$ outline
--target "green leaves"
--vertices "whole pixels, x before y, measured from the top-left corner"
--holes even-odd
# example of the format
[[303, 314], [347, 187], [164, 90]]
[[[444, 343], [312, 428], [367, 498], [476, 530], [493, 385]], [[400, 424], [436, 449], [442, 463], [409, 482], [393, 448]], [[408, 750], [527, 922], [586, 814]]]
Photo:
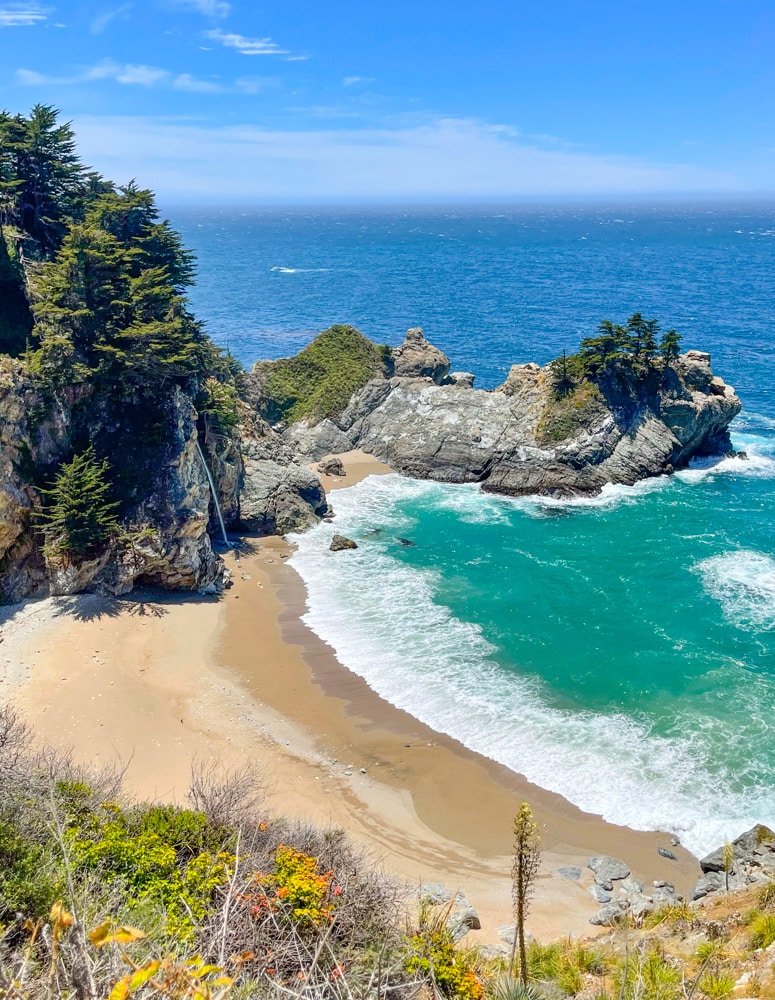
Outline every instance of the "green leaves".
[[84, 558], [110, 539], [118, 528], [117, 510], [118, 504], [110, 499], [111, 489], [108, 477], [108, 463], [97, 459], [92, 445], [86, 451], [61, 466], [52, 486], [42, 491], [49, 503], [38, 514], [45, 540], [44, 550], [49, 557]]

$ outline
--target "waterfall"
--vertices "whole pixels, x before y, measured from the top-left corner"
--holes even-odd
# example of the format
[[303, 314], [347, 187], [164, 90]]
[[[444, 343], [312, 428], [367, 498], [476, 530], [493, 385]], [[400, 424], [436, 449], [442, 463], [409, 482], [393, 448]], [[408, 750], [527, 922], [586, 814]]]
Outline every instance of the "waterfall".
[[230, 547], [221, 510], [213, 477], [208, 466], [201, 446], [197, 437], [196, 442], [197, 450], [208, 479], [212, 498], [215, 506], [225, 545]]

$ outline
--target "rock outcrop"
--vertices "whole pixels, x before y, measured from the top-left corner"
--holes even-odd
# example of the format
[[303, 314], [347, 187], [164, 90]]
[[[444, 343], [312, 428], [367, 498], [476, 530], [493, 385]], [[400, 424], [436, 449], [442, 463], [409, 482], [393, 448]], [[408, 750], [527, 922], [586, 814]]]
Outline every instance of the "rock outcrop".
[[448, 361], [437, 358], [419, 331], [413, 330], [394, 354], [393, 376], [372, 379], [354, 395], [343, 412], [316, 425], [297, 424], [283, 430], [283, 439], [308, 462], [333, 452], [362, 447], [405, 475], [452, 483], [481, 482], [484, 490], [509, 495], [545, 494], [559, 497], [598, 493], [608, 483], [629, 485], [685, 465], [696, 456], [732, 453], [727, 427], [742, 407], [733, 389], [712, 373], [709, 354], [688, 350], [669, 365], [656, 364], [646, 377], [623, 373], [580, 385], [564, 398], [557, 394], [551, 370], [534, 364], [513, 365], [504, 384], [491, 391], [473, 389], [468, 379], [448, 379]]
[[[5, 358], [0, 369], [0, 600], [11, 602], [34, 596], [70, 594], [88, 590], [122, 595], [139, 583], [175, 590], [218, 590], [224, 583], [224, 562], [212, 546], [210, 536], [220, 539], [220, 528], [208, 478], [197, 443], [213, 476], [224, 521], [230, 527], [266, 535], [303, 529], [316, 523], [329, 509], [319, 478], [295, 460], [292, 452], [262, 420], [244, 406], [241, 425], [231, 434], [203, 433], [200, 418], [189, 396], [179, 389], [172, 391], [163, 408], [164, 428], [158, 440], [136, 440], [91, 398], [90, 386], [69, 387], [56, 391], [41, 389], [20, 363]], [[42, 550], [33, 511], [41, 509], [41, 486], [51, 481], [61, 463], [72, 458], [76, 440], [110, 439], [123, 433], [125, 439], [112, 445], [135, 448], [147, 474], [138, 497], [122, 519], [132, 528], [93, 556], [77, 560], [51, 557]]]

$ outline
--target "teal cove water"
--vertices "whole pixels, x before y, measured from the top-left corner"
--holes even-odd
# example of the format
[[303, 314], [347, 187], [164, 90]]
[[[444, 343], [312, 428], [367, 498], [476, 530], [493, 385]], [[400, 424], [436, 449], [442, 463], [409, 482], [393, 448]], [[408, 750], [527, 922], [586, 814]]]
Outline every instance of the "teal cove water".
[[[408, 325], [418, 325], [452, 357], [454, 367], [474, 371], [485, 387], [502, 381], [511, 363], [547, 359], [574, 345], [604, 317], [620, 320], [637, 308], [684, 333], [685, 345], [711, 351], [715, 370], [736, 387], [745, 406], [732, 431], [749, 459], [706, 460], [687, 470], [629, 488], [610, 487], [593, 500], [502, 499], [467, 488], [377, 476], [335, 496], [336, 522], [299, 536], [293, 562], [308, 587], [307, 623], [382, 696], [426, 722], [584, 808], [639, 829], [672, 829], [698, 854], [760, 821], [775, 825], [775, 388], [775, 205], [731, 205], [400, 210], [178, 210], [171, 216], [200, 260], [194, 306], [216, 338], [246, 362], [295, 352], [330, 322], [353, 322], [374, 339], [396, 344]], [[333, 554], [327, 549], [334, 529], [358, 540], [357, 551]]]

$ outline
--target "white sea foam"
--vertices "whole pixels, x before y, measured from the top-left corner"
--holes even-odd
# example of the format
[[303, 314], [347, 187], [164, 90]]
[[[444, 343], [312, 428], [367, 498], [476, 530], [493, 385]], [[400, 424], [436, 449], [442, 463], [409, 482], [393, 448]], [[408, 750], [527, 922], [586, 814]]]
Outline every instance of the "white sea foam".
[[775, 631], [775, 559], [759, 552], [747, 550], [740, 550], [721, 554], [704, 560], [694, 568], [700, 576], [707, 593], [721, 604], [725, 615], [733, 624], [742, 629], [758, 631]]
[[269, 271], [286, 274], [305, 273], [320, 273], [327, 272], [329, 268], [291, 268], [280, 266], [272, 266]]
[[389, 476], [370, 479], [336, 496], [336, 530], [362, 537], [376, 525], [382, 529], [367, 547], [334, 555], [328, 551], [334, 525], [323, 525], [294, 539], [298, 547], [291, 561], [307, 584], [309, 608], [304, 621], [335, 650], [340, 662], [360, 676], [382, 697], [433, 727], [592, 812], [637, 829], [673, 829], [689, 848], [701, 854], [759, 821], [775, 823], [775, 800], [764, 790], [732, 791], [729, 778], [712, 759], [710, 748], [723, 742], [726, 734], [711, 714], [704, 720], [676, 724], [673, 736], [656, 735], [647, 719], [560, 708], [550, 703], [539, 680], [505, 671], [496, 662], [494, 649], [476, 625], [459, 619], [435, 601], [436, 577], [432, 572], [410, 566], [396, 558], [393, 537], [410, 534], [415, 523], [405, 508], [415, 502], [457, 508], [465, 518], [477, 502], [486, 510], [499, 500], [465, 489]]

